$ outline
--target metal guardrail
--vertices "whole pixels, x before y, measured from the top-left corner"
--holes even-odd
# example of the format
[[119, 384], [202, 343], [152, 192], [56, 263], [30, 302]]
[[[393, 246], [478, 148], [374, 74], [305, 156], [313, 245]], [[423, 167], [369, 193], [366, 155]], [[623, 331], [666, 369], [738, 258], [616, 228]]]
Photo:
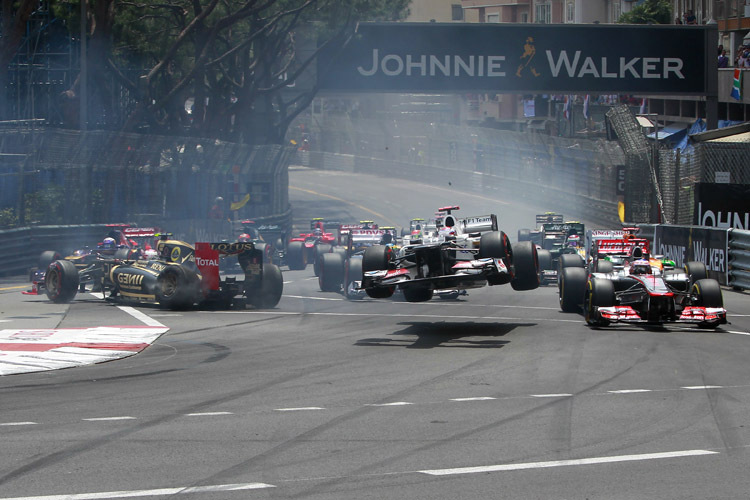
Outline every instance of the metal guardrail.
[[750, 288], [750, 231], [733, 229], [729, 233], [729, 247], [728, 251], [729, 257], [729, 285], [733, 287], [746, 290]]

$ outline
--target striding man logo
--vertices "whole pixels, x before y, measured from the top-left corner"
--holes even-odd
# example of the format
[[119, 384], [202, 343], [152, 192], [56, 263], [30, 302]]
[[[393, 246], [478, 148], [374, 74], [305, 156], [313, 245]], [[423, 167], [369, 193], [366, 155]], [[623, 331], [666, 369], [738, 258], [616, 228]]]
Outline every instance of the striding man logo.
[[528, 69], [535, 78], [541, 75], [534, 67], [533, 60], [536, 53], [536, 49], [534, 45], [534, 37], [528, 36], [524, 45], [524, 50], [520, 58], [520, 62], [515, 75], [520, 78], [524, 72]]

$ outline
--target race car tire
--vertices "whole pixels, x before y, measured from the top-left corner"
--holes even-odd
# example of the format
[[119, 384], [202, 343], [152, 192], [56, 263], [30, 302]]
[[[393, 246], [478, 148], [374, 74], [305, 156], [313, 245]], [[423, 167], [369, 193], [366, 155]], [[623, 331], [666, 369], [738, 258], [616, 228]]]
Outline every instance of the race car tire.
[[169, 265], [158, 275], [156, 282], [156, 286], [154, 291], [156, 300], [162, 307], [173, 310], [183, 310], [192, 307], [197, 296], [198, 284], [198, 279], [194, 272], [187, 269], [180, 265]]
[[269, 263], [263, 265], [260, 288], [252, 291], [246, 290], [246, 295], [251, 305], [259, 309], [267, 309], [274, 308], [279, 302], [283, 292], [283, 276], [281, 270], [277, 265]]
[[423, 302], [431, 300], [433, 296], [433, 289], [429, 288], [409, 287], [402, 289], [405, 302]]
[[610, 322], [604, 319], [596, 318], [594, 308], [597, 307], [609, 307], [615, 305], [615, 290], [614, 285], [611, 280], [593, 278], [588, 281], [585, 293], [584, 306], [584, 316], [587, 323], [593, 326], [607, 326]]
[[113, 258], [117, 260], [131, 260], [135, 259], [134, 252], [129, 248], [119, 248], [114, 252]]
[[518, 242], [526, 241], [530, 241], [531, 240], [530, 231], [529, 229], [522, 229], [518, 230]]
[[255, 249], [261, 251], [263, 256], [263, 263], [272, 263], [272, 246], [264, 242], [258, 242], [254, 244]]
[[344, 261], [342, 256], [337, 253], [324, 253], [319, 256], [319, 268], [318, 279], [320, 290], [326, 292], [339, 292], [344, 280]]
[[688, 261], [684, 266], [685, 271], [689, 278], [690, 286], [700, 280], [707, 279], [708, 277], [707, 269], [704, 263], [695, 261]]
[[55, 261], [64, 258], [59, 252], [53, 251], [45, 251], [40, 254], [38, 265], [38, 269], [42, 270], [47, 269], [50, 264]]
[[481, 235], [480, 239], [479, 258], [492, 258], [501, 259], [510, 256], [510, 243], [506, 234], [501, 231], [492, 231]]
[[313, 268], [315, 276], [319, 276], [321, 260], [322, 256], [332, 251], [332, 246], [328, 244], [317, 244], [313, 249]]
[[56, 260], [48, 265], [44, 280], [47, 297], [54, 303], [69, 303], [76, 295], [79, 288], [79, 273], [75, 266], [72, 262], [64, 260]]
[[723, 298], [720, 286], [717, 280], [708, 278], [696, 281], [691, 288], [691, 294], [694, 300], [694, 305], [714, 308], [723, 307]]
[[[363, 273], [370, 271], [385, 270], [389, 269], [393, 254], [392, 248], [384, 245], [374, 245], [366, 249], [362, 259], [362, 267]], [[365, 291], [370, 298], [389, 298], [394, 294], [396, 286], [390, 287], [369, 288]]]
[[366, 249], [362, 259], [362, 266], [363, 272], [382, 270], [388, 270], [393, 256], [392, 248], [384, 245], [374, 245]]
[[539, 276], [540, 285], [543, 285], [547, 284], [547, 280], [544, 277], [543, 271], [548, 270], [552, 270], [553, 268], [551, 252], [549, 250], [539, 249], [537, 252], [539, 263], [539, 268], [540, 278]]
[[611, 261], [605, 260], [598, 260], [596, 263], [596, 268], [595, 272], [600, 273], [612, 273], [614, 270], [614, 265]]
[[577, 312], [583, 302], [584, 296], [586, 290], [588, 278], [585, 269], [578, 267], [567, 267], [562, 269], [559, 280], [559, 299], [560, 307], [563, 312]]
[[305, 250], [302, 241], [294, 241], [289, 243], [286, 254], [286, 258], [287, 264], [290, 270], [304, 270], [307, 264]]
[[350, 288], [355, 281], [361, 281], [363, 277], [362, 264], [362, 258], [350, 258], [345, 261], [345, 274], [344, 293], [347, 299], [356, 300], [363, 298], [360, 294], [350, 294], [349, 292]]
[[574, 267], [581, 268], [585, 267], [583, 259], [577, 254], [561, 254], [559, 260], [560, 271], [564, 268], [570, 267]]
[[517, 244], [513, 250], [512, 256], [514, 273], [511, 282], [511, 287], [515, 290], [519, 291], [532, 290], [538, 288], [539, 284], [539, 264], [536, 246], [531, 241], [524, 241]]

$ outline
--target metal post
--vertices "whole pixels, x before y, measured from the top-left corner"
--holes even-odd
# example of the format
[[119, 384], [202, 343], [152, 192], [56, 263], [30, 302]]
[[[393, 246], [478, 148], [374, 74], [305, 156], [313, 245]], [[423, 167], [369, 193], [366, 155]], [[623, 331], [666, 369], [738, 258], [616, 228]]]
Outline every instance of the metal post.
[[81, 39], [80, 44], [80, 71], [79, 94], [79, 114], [80, 128], [81, 132], [86, 131], [87, 127], [87, 40], [87, 0], [81, 0], [80, 14], [81, 16], [80, 35]]

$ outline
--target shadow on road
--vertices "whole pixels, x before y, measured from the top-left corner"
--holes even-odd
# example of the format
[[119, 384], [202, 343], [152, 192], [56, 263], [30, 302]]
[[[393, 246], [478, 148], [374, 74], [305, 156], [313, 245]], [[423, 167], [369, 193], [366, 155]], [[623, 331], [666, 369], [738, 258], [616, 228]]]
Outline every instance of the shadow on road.
[[386, 346], [403, 347], [415, 349], [429, 349], [437, 347], [481, 348], [501, 348], [511, 341], [492, 338], [482, 339], [477, 337], [502, 337], [520, 327], [535, 327], [536, 323], [487, 323], [465, 322], [403, 322], [398, 324], [406, 328], [393, 332], [389, 338], [370, 338], [358, 340], [355, 345], [361, 346]]

